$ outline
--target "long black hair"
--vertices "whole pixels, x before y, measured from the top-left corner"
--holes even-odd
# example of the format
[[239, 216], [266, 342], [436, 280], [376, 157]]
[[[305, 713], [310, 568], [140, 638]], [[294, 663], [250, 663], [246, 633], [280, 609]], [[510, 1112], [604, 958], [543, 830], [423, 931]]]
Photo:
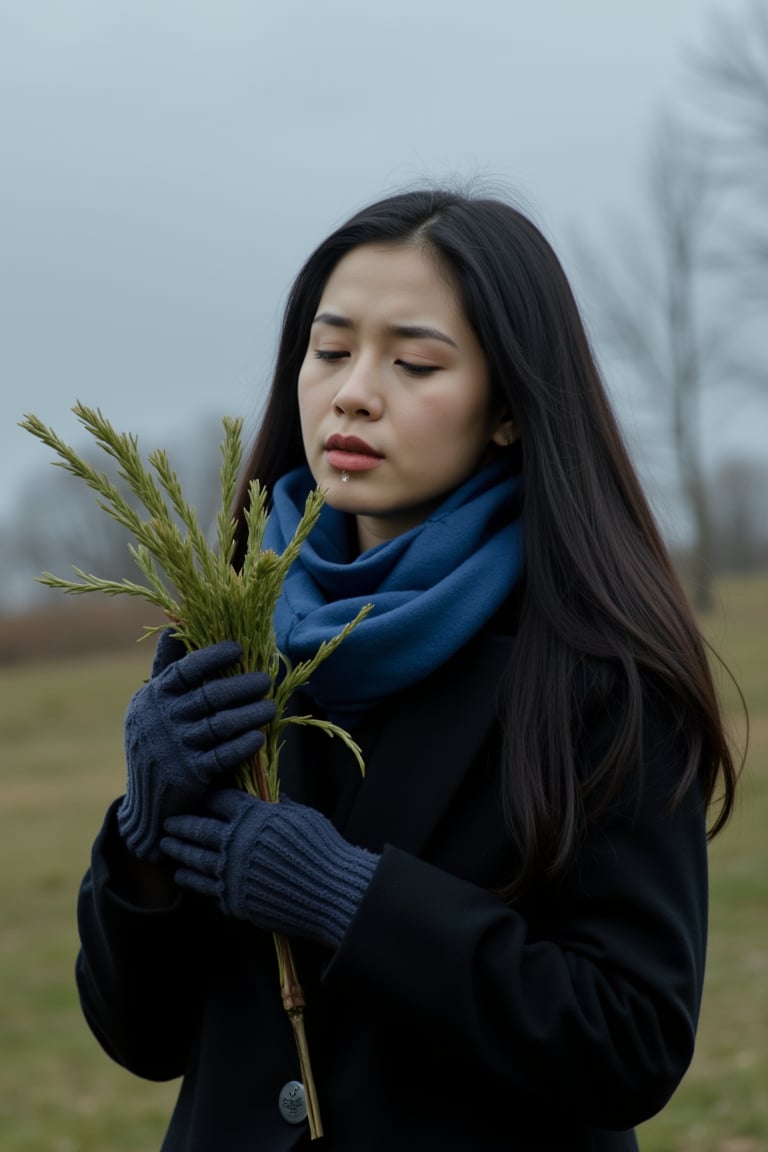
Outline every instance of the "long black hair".
[[[409, 243], [423, 246], [452, 277], [467, 317], [487, 357], [492, 394], [512, 417], [518, 430], [524, 482], [525, 571], [515, 648], [506, 683], [504, 799], [508, 825], [521, 853], [521, 871], [509, 891], [519, 890], [537, 877], [562, 875], [587, 824], [605, 811], [632, 773], [639, 776], [644, 696], [650, 690], [664, 700], [673, 727], [687, 739], [688, 763], [682, 778], [669, 783], [678, 800], [698, 777], [707, 804], [719, 793], [719, 807], [709, 834], [722, 829], [732, 810], [738, 772], [731, 755], [702, 638], [633, 467], [604, 388], [574, 296], [557, 256], [537, 227], [516, 208], [499, 200], [429, 189], [395, 195], [363, 209], [330, 235], [310, 256], [295, 281], [287, 303], [273, 382], [259, 434], [244, 471], [237, 512], [241, 525], [249, 480], [256, 476], [269, 488], [286, 472], [304, 463], [296, 383], [323, 288], [339, 260], [354, 248], [369, 243]], [[587, 780], [578, 779], [574, 766], [580, 737], [576, 697], [584, 688], [585, 668], [610, 669], [613, 696], [620, 692], [623, 717], [598, 767]]]

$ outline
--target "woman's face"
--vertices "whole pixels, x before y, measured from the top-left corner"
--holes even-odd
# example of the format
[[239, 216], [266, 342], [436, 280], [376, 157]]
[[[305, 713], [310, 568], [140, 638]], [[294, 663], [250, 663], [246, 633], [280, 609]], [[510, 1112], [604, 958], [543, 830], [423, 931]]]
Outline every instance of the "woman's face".
[[322, 294], [297, 384], [304, 451], [317, 486], [326, 489], [329, 505], [356, 516], [361, 551], [393, 537], [422, 522], [446, 496], [478, 468], [492, 444], [507, 445], [514, 437], [513, 423], [491, 404], [486, 358], [461, 309], [455, 289], [433, 259], [418, 247], [405, 245], [364, 245], [348, 253], [336, 266]]

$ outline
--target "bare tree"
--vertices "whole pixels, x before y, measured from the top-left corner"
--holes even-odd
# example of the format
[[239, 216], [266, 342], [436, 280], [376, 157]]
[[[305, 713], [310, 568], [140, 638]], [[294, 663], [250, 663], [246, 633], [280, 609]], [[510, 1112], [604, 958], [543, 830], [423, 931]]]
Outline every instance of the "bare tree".
[[707, 46], [690, 56], [698, 105], [705, 118], [703, 127], [712, 164], [730, 208], [731, 224], [727, 233], [731, 242], [723, 257], [741, 271], [744, 286], [764, 303], [768, 290], [768, 125], [768, 0], [750, 0], [740, 8], [734, 7], [714, 12]]
[[715, 287], [707, 281], [708, 251], [716, 214], [714, 187], [705, 154], [682, 124], [670, 119], [661, 121], [652, 142], [648, 173], [649, 230], [646, 236], [636, 224], [616, 224], [611, 268], [581, 251], [598, 337], [625, 362], [642, 384], [662, 434], [669, 434], [680, 492], [693, 534], [690, 574], [696, 606], [704, 610], [711, 604], [713, 563], [711, 518], [702, 447], [702, 398], [707, 385], [732, 382], [742, 370], [732, 350], [737, 336], [733, 318], [715, 307]]
[[[12, 589], [22, 603], [52, 596], [34, 581], [44, 570], [66, 575], [76, 566], [109, 579], [121, 579], [135, 570], [128, 549], [129, 534], [99, 508], [94, 495], [84, 484], [61, 469], [48, 467], [42, 464], [21, 489], [12, 516], [3, 533], [7, 536], [7, 546], [4, 550], [4, 567], [11, 569], [13, 579], [4, 582], [4, 590]], [[98, 471], [105, 471], [115, 480], [114, 470], [106, 459], [93, 449], [86, 449], [81, 453]]]

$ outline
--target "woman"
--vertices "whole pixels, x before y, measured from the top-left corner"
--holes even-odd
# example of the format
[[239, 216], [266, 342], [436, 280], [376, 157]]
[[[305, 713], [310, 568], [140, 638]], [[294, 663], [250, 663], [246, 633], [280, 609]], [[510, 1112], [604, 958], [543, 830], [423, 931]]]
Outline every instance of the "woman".
[[292, 533], [310, 487], [328, 490], [323, 516], [287, 580], [276, 618], [278, 643], [291, 660], [311, 652], [370, 600], [375, 610], [320, 669], [295, 707], [344, 723], [361, 746], [367, 767], [364, 781], [345, 746], [297, 727], [281, 753], [281, 804], [267, 805], [233, 787], [232, 772], [259, 748], [272, 713], [266, 675], [232, 673], [240, 649], [230, 641], [184, 656], [168, 634], [161, 638], [151, 678], [135, 695], [126, 717], [127, 793], [107, 814], [80, 897], [79, 989], [86, 1018], [109, 1054], [141, 1077], [184, 1078], [164, 1150], [295, 1149], [310, 1145], [293, 1041], [275, 987], [272, 929], [290, 934], [307, 998], [306, 1023], [328, 1149], [340, 1152], [394, 1148], [626, 1150], [638, 1147], [631, 1128], [664, 1107], [691, 1060], [703, 979], [707, 915], [706, 808], [718, 796], [711, 832], [722, 828], [734, 803], [735, 776], [703, 645], [617, 430], [569, 285], [550, 246], [525, 216], [501, 202], [419, 190], [364, 209], [319, 246], [299, 275], [288, 301], [271, 395], [244, 477], [237, 515], [243, 527], [249, 479], [258, 476], [274, 493], [268, 544], [279, 549]]

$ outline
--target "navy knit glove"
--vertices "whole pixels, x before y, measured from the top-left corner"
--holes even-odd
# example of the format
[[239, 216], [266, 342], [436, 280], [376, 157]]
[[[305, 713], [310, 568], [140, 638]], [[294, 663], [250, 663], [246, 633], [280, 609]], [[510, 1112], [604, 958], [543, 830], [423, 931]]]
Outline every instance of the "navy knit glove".
[[140, 859], [160, 860], [158, 845], [164, 819], [173, 813], [194, 811], [212, 781], [236, 770], [261, 748], [265, 738], [259, 729], [274, 718], [275, 705], [263, 697], [270, 687], [270, 677], [260, 672], [223, 676], [242, 657], [240, 645], [229, 640], [182, 656], [184, 648], [168, 629], [160, 636], [151, 677], [133, 696], [125, 717], [125, 744], [127, 764], [127, 791], [117, 811], [118, 830], [130, 851]]
[[205, 806], [209, 816], [179, 815], [165, 820], [167, 836], [161, 840], [161, 850], [182, 866], [176, 873], [177, 884], [214, 898], [223, 913], [253, 922], [259, 928], [307, 937], [335, 948], [339, 944], [367, 888], [380, 857], [348, 843], [319, 811], [283, 798], [279, 803], [268, 803], [236, 788], [212, 793]]

